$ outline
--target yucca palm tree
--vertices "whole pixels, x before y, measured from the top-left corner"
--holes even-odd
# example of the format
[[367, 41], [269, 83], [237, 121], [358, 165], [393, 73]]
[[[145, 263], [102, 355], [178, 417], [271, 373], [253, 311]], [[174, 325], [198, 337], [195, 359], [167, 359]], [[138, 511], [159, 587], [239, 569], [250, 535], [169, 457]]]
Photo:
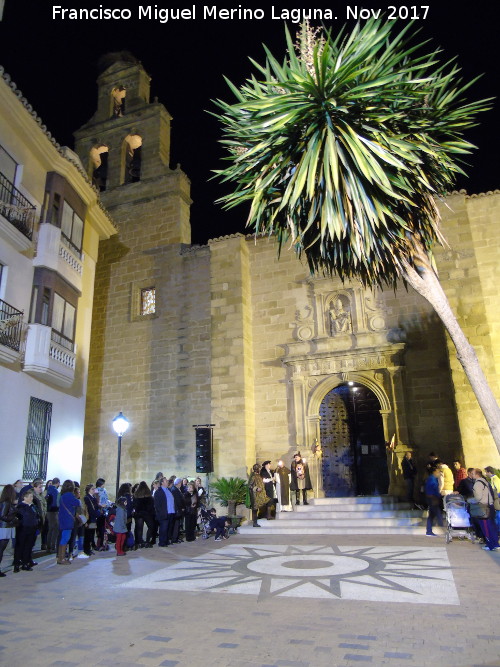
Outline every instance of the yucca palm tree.
[[475, 147], [463, 138], [466, 130], [475, 125], [478, 113], [490, 108], [490, 99], [467, 103], [463, 94], [473, 82], [462, 82], [457, 64], [440, 62], [439, 51], [424, 53], [423, 44], [412, 44], [410, 23], [404, 29], [375, 18], [335, 37], [303, 23], [296, 45], [286, 30], [288, 50], [283, 62], [278, 61], [267, 48], [264, 66], [252, 61], [257, 72], [238, 87], [227, 81], [237, 100], [232, 103], [216, 100], [223, 131], [222, 143], [229, 149], [228, 166], [215, 172], [223, 181], [236, 183], [234, 190], [220, 200], [228, 208], [250, 201], [248, 222], [258, 235], [276, 235], [280, 249], [286, 241], [307, 260], [311, 271], [340, 276], [341, 280], [359, 279], [363, 285], [395, 286], [400, 279], [409, 284], [433, 306], [450, 335], [500, 452], [500, 411], [474, 351], [457, 322], [438, 279], [433, 254], [435, 244], [444, 242], [439, 230], [439, 215], [435, 200], [451, 189], [457, 174], [463, 173], [459, 161]]
[[213, 497], [220, 502], [222, 506], [228, 506], [228, 514], [231, 518], [236, 515], [236, 506], [245, 502], [247, 490], [247, 485], [246, 481], [238, 477], [232, 477], [228, 478], [222, 477], [211, 483], [211, 492]]

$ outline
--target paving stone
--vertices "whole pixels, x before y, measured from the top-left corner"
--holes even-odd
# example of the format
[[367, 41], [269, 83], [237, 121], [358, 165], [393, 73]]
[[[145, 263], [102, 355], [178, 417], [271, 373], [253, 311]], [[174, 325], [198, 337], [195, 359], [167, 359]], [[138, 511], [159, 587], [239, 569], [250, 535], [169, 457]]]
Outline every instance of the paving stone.
[[[405, 591], [402, 570], [397, 577], [398, 594], [407, 598], [398, 602], [357, 599], [311, 597], [312, 588], [306, 591], [310, 597], [281, 596], [270, 586], [266, 593], [228, 594], [229, 589], [213, 592], [158, 589], [156, 582], [164, 582], [201, 556], [213, 564], [221, 551], [208, 541], [196, 543], [196, 555], [182, 544], [167, 560], [152, 550], [131, 555], [127, 577], [119, 573], [107, 553], [64, 570], [49, 566], [55, 559], [42, 560], [27, 585], [21, 585], [15, 576], [2, 579], [2, 592], [10, 603], [0, 611], [1, 663], [13, 667], [24, 667], [32, 661], [34, 644], [37, 648], [37, 667], [47, 667], [55, 663], [87, 664], [98, 667], [159, 666], [162, 662], [168, 665], [213, 664], [222, 667], [348, 667], [359, 664], [399, 667], [399, 663], [422, 667], [433, 663], [443, 667], [469, 667], [475, 664], [499, 666], [499, 635], [496, 620], [489, 611], [477, 611], [477, 599], [482, 593], [482, 581], [488, 580], [491, 600], [500, 596], [496, 562], [468, 543], [429, 547], [423, 537], [361, 536], [330, 536], [274, 537], [265, 535], [251, 540], [236, 536], [230, 540], [231, 547], [244, 553], [247, 544], [258, 544], [284, 553], [289, 546], [313, 548], [359, 549], [426, 549], [428, 556], [444, 552], [448, 559], [446, 575], [459, 592], [454, 604], [423, 605], [417, 594]], [[29, 612], [24, 596], [37, 596], [38, 590], [44, 590], [43, 614]], [[101, 645], [89, 646], [88, 636], [106, 637], [108, 655]], [[223, 639], [235, 640], [236, 651], [220, 646]], [[401, 621], [409, 639], [401, 650]], [[434, 571], [432, 582], [437, 592], [441, 581]], [[378, 589], [389, 590], [383, 579], [376, 580]], [[197, 620], [195, 642], [192, 629], [193, 612]], [[265, 562], [254, 561], [255, 567], [267, 570]]]
[[367, 662], [372, 661], [372, 657], [370, 656], [354, 654], [346, 654], [344, 657], [345, 660], [352, 661], [363, 661]]
[[224, 633], [234, 633], [235, 631], [234, 629], [222, 628], [217, 628], [213, 630], [213, 632]]

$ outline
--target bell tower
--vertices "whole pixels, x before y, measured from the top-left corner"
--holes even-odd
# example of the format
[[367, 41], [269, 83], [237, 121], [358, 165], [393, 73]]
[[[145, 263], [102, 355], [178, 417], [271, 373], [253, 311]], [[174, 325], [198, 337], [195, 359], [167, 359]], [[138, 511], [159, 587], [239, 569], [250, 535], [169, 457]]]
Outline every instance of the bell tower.
[[76, 150], [89, 176], [101, 193], [101, 200], [117, 225], [119, 233], [100, 245], [95, 282], [94, 309], [86, 411], [82, 479], [93, 479], [100, 475], [113, 484], [113, 442], [109, 436], [109, 426], [119, 404], [133, 425], [127, 437], [130, 450], [123, 452], [122, 471], [125, 479], [148, 479], [153, 468], [161, 469], [160, 463], [165, 461], [165, 443], [173, 441], [181, 414], [174, 414], [173, 407], [179, 403], [176, 368], [182, 364], [179, 327], [184, 315], [186, 294], [176, 283], [186, 261], [183, 251], [191, 243], [190, 210], [190, 181], [180, 167], [170, 169], [170, 114], [158, 100], [150, 101], [150, 78], [140, 62], [130, 54], [122, 52], [108, 55], [101, 59], [96, 112], [88, 122], [75, 132]]
[[150, 78], [140, 62], [127, 52], [107, 54], [100, 61], [102, 71], [97, 79], [98, 89], [97, 110], [91, 119], [75, 132], [75, 148], [90, 177], [100, 190], [103, 203], [118, 223], [124, 223], [123, 208], [127, 208], [125, 219], [129, 218], [130, 209], [151, 198], [168, 200], [168, 208], [173, 211], [174, 215], [160, 221], [156, 215], [155, 235], [158, 231], [157, 224], [161, 221], [162, 243], [190, 243], [191, 235], [189, 218], [190, 196], [190, 183], [186, 175], [178, 168], [174, 170], [170, 169], [170, 123], [172, 119], [168, 111], [157, 99], [150, 101]]

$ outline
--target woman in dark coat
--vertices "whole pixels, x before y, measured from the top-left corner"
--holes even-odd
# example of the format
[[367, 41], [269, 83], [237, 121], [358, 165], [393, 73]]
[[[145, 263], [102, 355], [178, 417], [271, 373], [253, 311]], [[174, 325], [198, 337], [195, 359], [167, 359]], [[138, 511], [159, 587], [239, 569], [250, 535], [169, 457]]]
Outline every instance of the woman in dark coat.
[[190, 542], [195, 540], [195, 532], [198, 513], [199, 499], [197, 491], [194, 483], [188, 483], [186, 493], [184, 494], [185, 510], [185, 530], [186, 542]]
[[308, 505], [307, 498], [307, 491], [312, 489], [308, 465], [302, 458], [302, 457], [299, 451], [294, 455], [294, 459], [291, 463], [291, 482], [290, 489], [296, 492], [296, 505], [300, 505], [300, 491], [302, 491], [303, 503], [304, 505]]
[[20, 495], [20, 501], [16, 508], [16, 514], [19, 520], [19, 524], [16, 528], [16, 540], [14, 554], [14, 567], [13, 571], [17, 573], [20, 569], [28, 571], [32, 571], [32, 550], [36, 536], [37, 529], [40, 527], [40, 521], [38, 513], [33, 503], [33, 489], [25, 489]]
[[83, 549], [85, 554], [90, 556], [94, 553], [93, 548], [95, 548], [95, 534], [98, 520], [101, 515], [101, 509], [99, 505], [99, 498], [94, 485], [92, 484], [88, 484], [85, 489], [84, 503], [85, 505], [88, 521], [84, 528], [84, 542]]
[[[135, 527], [135, 548], [141, 548], [143, 547], [150, 548], [154, 545], [156, 526], [153, 496], [150, 489], [145, 481], [141, 481], [133, 497], [133, 504]], [[146, 541], [144, 541], [144, 523], [147, 527]]]

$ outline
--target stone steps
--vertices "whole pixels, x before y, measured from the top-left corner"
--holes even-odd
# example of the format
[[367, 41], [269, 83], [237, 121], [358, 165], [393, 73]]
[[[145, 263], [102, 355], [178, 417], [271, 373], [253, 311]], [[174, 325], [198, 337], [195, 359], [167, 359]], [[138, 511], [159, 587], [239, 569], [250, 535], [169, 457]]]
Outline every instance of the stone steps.
[[314, 534], [330, 535], [377, 534], [405, 534], [424, 535], [426, 512], [412, 508], [409, 503], [399, 503], [396, 498], [382, 496], [374, 497], [325, 498], [310, 500], [308, 506], [301, 505], [294, 507], [294, 511], [278, 513], [275, 520], [259, 519], [260, 528], [254, 528], [249, 521], [238, 529], [240, 534], [254, 536], [261, 534], [273, 535]]
[[334, 511], [298, 512], [284, 512], [279, 514], [278, 521], [291, 521], [297, 519], [304, 520], [305, 515], [310, 519], [315, 519], [319, 520], [336, 519], [340, 520], [349, 519], [376, 519], [399, 518], [403, 517], [410, 518], [417, 518], [421, 519], [423, 514], [422, 510], [399, 510], [396, 508], [385, 510], [358, 510]]

